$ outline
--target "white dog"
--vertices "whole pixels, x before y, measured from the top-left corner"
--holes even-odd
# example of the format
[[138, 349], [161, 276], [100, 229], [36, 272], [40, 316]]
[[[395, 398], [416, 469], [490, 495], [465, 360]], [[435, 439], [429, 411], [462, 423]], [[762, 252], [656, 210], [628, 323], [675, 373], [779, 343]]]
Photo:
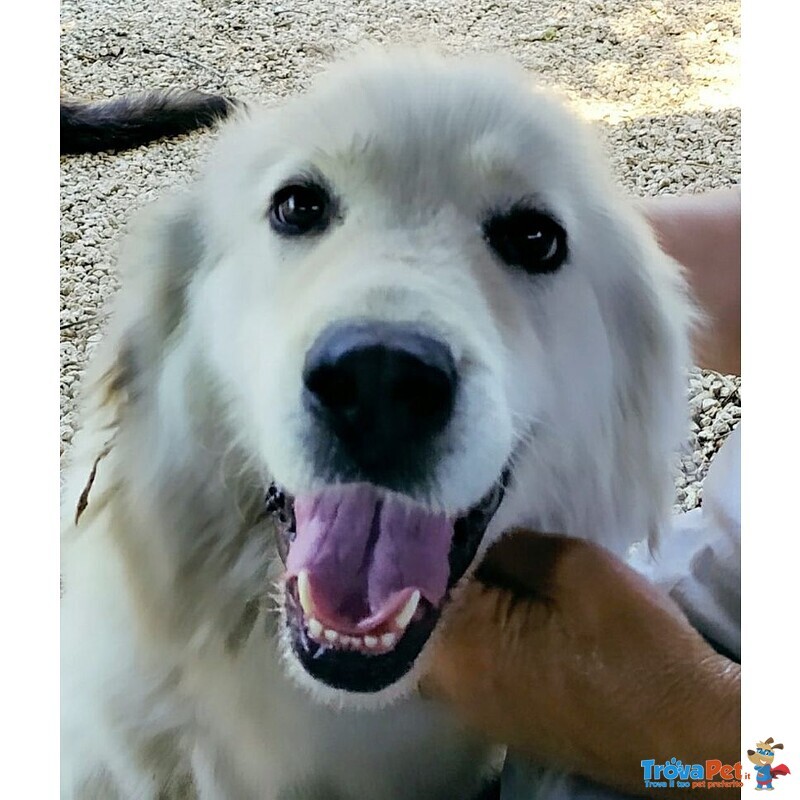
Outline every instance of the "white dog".
[[615, 550], [658, 531], [670, 507], [670, 457], [684, 435], [684, 375], [692, 310], [677, 265], [662, 254], [644, 222], [616, 190], [583, 127], [520, 69], [494, 59], [451, 60], [420, 52], [365, 55], [335, 69], [309, 93], [276, 110], [249, 111], [227, 125], [205, 175], [186, 195], [158, 203], [130, 237], [122, 261], [123, 286], [104, 352], [94, 368], [64, 500], [63, 703], [63, 797], [125, 800], [179, 796], [191, 785], [203, 800], [463, 800], [476, 796], [487, 773], [489, 749], [414, 692], [432, 636], [453, 589], [501, 532], [516, 524], [592, 538]]

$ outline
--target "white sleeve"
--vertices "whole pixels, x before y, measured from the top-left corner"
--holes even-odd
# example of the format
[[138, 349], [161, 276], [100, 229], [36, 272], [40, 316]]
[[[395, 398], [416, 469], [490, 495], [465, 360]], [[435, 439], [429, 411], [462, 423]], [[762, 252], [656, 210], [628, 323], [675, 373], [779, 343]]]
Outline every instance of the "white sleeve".
[[703, 484], [703, 507], [674, 517], [672, 528], [652, 556], [643, 547], [630, 558], [631, 565], [667, 591], [682, 608], [691, 622], [717, 649], [738, 661], [740, 656], [741, 563], [741, 423], [729, 436], [715, 457]]

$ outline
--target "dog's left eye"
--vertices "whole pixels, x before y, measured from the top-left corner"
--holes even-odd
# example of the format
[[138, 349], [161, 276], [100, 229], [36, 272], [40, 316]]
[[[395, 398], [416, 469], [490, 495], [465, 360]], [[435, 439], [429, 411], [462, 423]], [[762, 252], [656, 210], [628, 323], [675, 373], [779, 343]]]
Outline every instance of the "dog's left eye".
[[552, 273], [560, 267], [567, 257], [567, 241], [566, 232], [558, 223], [545, 213], [525, 207], [517, 207], [506, 213], [492, 216], [484, 223], [483, 230], [484, 237], [489, 245], [502, 260], [509, 265], [521, 268], [530, 274]]
[[330, 219], [331, 199], [325, 188], [315, 184], [295, 184], [285, 186], [277, 191], [271, 201], [269, 212], [270, 223], [275, 231], [285, 235], [296, 236], [324, 230], [327, 226]]

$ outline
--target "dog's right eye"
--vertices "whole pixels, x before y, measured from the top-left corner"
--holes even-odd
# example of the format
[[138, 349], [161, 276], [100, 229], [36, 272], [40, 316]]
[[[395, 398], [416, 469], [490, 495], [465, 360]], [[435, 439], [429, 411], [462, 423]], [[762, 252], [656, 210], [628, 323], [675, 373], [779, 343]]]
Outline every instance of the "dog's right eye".
[[315, 184], [295, 184], [285, 186], [277, 191], [272, 199], [269, 211], [269, 219], [273, 229], [282, 235], [297, 236], [321, 231], [326, 228], [330, 219], [331, 199], [325, 188]]

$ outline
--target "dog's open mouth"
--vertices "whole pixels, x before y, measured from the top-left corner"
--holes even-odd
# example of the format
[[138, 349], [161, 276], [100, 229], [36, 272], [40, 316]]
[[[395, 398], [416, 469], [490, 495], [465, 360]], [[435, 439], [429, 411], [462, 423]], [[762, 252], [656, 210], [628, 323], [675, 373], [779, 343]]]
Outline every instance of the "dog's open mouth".
[[267, 494], [267, 508], [275, 517], [279, 551], [286, 567], [284, 598], [290, 644], [306, 671], [324, 684], [342, 690], [361, 693], [377, 692], [399, 680], [412, 666], [435, 626], [451, 589], [461, 579], [474, 558], [487, 527], [502, 501], [508, 476], [507, 470], [480, 502], [456, 519], [431, 511], [405, 497], [365, 484], [338, 486], [313, 494], [293, 498], [273, 484]]

